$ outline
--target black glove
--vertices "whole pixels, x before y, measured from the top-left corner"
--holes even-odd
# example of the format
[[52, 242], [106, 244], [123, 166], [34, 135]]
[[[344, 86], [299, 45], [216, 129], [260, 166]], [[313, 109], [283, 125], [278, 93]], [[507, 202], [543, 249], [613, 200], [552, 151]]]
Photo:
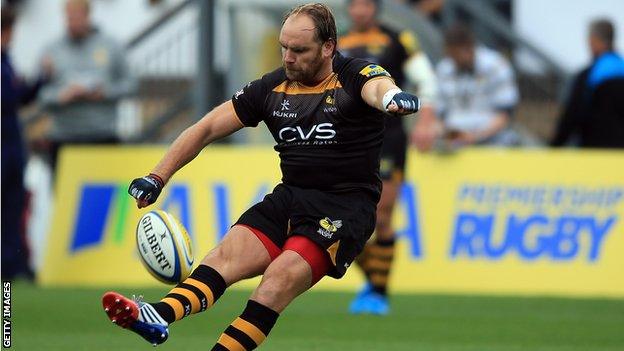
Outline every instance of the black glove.
[[149, 175], [139, 178], [134, 179], [129, 186], [128, 193], [136, 199], [144, 203], [144, 207], [145, 206], [152, 204], [156, 201], [161, 192], [164, 185], [162, 178], [155, 174], [149, 174]]
[[[402, 91], [398, 89], [394, 89], [387, 92], [384, 96], [383, 100], [386, 111], [393, 114], [398, 115], [405, 115], [417, 112], [420, 107], [420, 102], [418, 98], [414, 95]], [[389, 107], [393, 105], [397, 106], [399, 110], [393, 112], [389, 111]]]

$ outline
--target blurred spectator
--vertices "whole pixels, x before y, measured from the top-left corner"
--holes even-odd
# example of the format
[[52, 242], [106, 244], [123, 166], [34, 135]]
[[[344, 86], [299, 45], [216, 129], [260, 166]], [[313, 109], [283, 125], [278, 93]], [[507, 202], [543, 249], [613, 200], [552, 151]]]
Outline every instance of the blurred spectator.
[[2, 96], [1, 119], [2, 123], [1, 134], [1, 184], [2, 190], [1, 203], [2, 278], [10, 280], [20, 274], [31, 275], [28, 265], [28, 252], [25, 237], [25, 230], [24, 219], [26, 203], [26, 191], [24, 185], [24, 172], [26, 160], [26, 152], [18, 116], [18, 109], [34, 99], [45, 78], [41, 78], [31, 85], [18, 77], [14, 69], [8, 52], [12, 37], [13, 24], [15, 19], [15, 12], [11, 6], [5, 4], [1, 11], [1, 48]]
[[580, 147], [624, 148], [624, 59], [616, 52], [613, 45], [615, 33], [613, 25], [609, 20], [600, 19], [591, 23], [589, 30], [589, 45], [593, 58], [592, 63], [578, 74], [575, 78], [551, 146], [561, 146], [567, 143], [576, 142]]
[[485, 47], [476, 45], [472, 32], [465, 25], [454, 25], [445, 34], [445, 43], [446, 57], [437, 66], [439, 89], [438, 107], [445, 124], [445, 140], [452, 146], [478, 144], [501, 145], [513, 145], [519, 142], [519, 136], [509, 128], [512, 114], [519, 98], [513, 70], [505, 58], [498, 53]]
[[[433, 131], [436, 120], [434, 105], [437, 90], [435, 72], [426, 54], [420, 50], [418, 38], [411, 31], [405, 30], [398, 33], [378, 23], [377, 19], [381, 4], [381, 0], [350, 0], [348, 9], [352, 24], [348, 33], [340, 37], [338, 41], [338, 49], [347, 56], [362, 58], [379, 64], [390, 72], [396, 83], [401, 88], [415, 91], [421, 101], [421, 108], [418, 114], [418, 120], [412, 132], [412, 140], [419, 149], [426, 150], [430, 148], [435, 135]], [[389, 117], [386, 126], [386, 136], [394, 140], [407, 140], [403, 126], [403, 120], [399, 117]]]
[[65, 14], [67, 34], [49, 46], [44, 53], [44, 58], [52, 61], [53, 71], [51, 83], [42, 91], [41, 102], [44, 107], [52, 116], [52, 128], [49, 136], [52, 143], [51, 167], [55, 170], [59, 148], [67, 144], [109, 144], [118, 142], [117, 127], [117, 104], [120, 99], [134, 91], [134, 82], [130, 76], [122, 47], [112, 39], [101, 33], [90, 21], [90, 2], [86, 0], [67, 0], [65, 4]]
[[445, 0], [406, 0], [404, 1], [410, 4], [419, 12], [423, 15], [431, 19], [434, 23], [438, 24], [442, 24], [442, 12], [444, 5]]

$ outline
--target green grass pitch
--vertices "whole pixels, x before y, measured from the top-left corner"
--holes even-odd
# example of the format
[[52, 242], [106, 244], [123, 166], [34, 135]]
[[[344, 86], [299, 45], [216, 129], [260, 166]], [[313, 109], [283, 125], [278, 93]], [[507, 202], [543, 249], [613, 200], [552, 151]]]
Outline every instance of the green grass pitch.
[[[285, 311], [268, 339], [259, 349], [264, 350], [324, 351], [395, 350], [476, 351], [499, 350], [563, 351], [572, 350], [624, 350], [624, 300], [502, 297], [435, 295], [397, 295], [392, 298], [392, 313], [389, 317], [351, 316], [345, 311], [352, 294], [311, 291], [301, 297]], [[109, 322], [101, 308], [100, 297], [105, 289], [43, 289], [22, 283], [13, 285], [12, 298], [13, 350], [154, 350], [152, 346], [133, 333], [123, 330]], [[183, 320], [170, 328], [170, 339], [156, 350], [209, 350], [223, 329], [241, 312], [249, 292], [230, 289], [212, 310]], [[142, 290], [148, 302], [159, 299], [167, 288]], [[120, 292], [130, 294], [140, 292], [121, 288]]]

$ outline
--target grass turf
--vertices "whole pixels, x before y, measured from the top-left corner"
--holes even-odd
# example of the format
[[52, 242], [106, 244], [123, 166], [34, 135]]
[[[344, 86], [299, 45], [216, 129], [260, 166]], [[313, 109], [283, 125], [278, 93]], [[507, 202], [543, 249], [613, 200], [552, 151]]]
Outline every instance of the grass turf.
[[[352, 294], [312, 291], [302, 296], [285, 311], [268, 339], [259, 349], [264, 350], [324, 351], [395, 350], [475, 351], [500, 350], [562, 351], [573, 350], [624, 350], [624, 300], [500, 297], [436, 295], [397, 295], [392, 298], [392, 313], [389, 317], [352, 316], [345, 313]], [[109, 322], [101, 308], [100, 297], [105, 289], [44, 289], [21, 283], [13, 286], [12, 302], [13, 350], [153, 350], [152, 346], [136, 335], [113, 325]], [[249, 292], [230, 289], [212, 310], [183, 320], [170, 327], [170, 339], [157, 350], [209, 350], [223, 329], [241, 312]], [[147, 301], [159, 299], [167, 289], [143, 289]], [[136, 291], [120, 289], [122, 293], [131, 294]]]

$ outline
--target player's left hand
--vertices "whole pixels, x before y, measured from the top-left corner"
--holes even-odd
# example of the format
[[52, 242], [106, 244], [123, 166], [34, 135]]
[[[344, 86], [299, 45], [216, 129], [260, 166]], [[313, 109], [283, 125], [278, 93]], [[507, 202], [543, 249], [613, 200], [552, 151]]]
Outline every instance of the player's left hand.
[[129, 194], [136, 199], [138, 208], [142, 208], [151, 205], [156, 201], [162, 190], [164, 183], [161, 177], [152, 173], [143, 177], [134, 179], [131, 183], [128, 189]]
[[398, 115], [406, 115], [411, 114], [417, 112], [420, 108], [420, 101], [417, 96], [411, 94], [400, 90], [401, 89], [394, 89], [389, 91], [384, 95], [383, 100], [384, 105], [387, 112], [391, 114]]

